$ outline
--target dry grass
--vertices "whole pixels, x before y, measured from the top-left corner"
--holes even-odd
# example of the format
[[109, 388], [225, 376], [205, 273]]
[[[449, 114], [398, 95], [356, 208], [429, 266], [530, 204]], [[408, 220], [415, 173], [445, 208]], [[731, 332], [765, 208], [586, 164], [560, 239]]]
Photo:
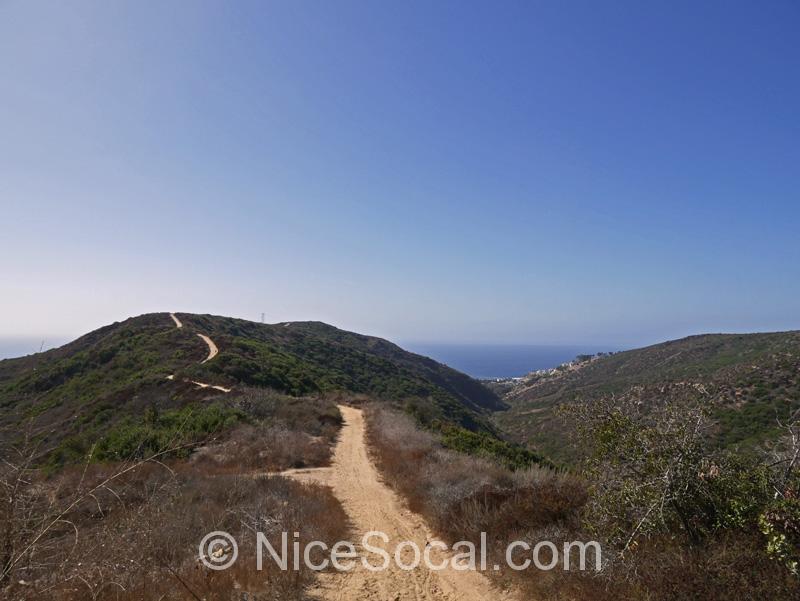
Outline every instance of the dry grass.
[[288, 430], [303, 432], [322, 439], [330, 443], [334, 442], [342, 423], [342, 417], [337, 406], [337, 399], [325, 396], [292, 397], [267, 388], [242, 388], [230, 401], [231, 405], [247, 414], [252, 420], [282, 427]]
[[275, 472], [293, 468], [322, 467], [330, 464], [333, 447], [343, 420], [334, 400], [322, 397], [290, 397], [269, 389], [252, 388], [241, 391], [238, 396], [231, 400], [231, 405], [247, 414], [251, 423], [241, 424], [212, 444], [199, 448], [191, 458], [192, 463], [205, 473], [228, 474], [255, 472]]
[[[408, 416], [373, 406], [368, 412], [368, 435], [377, 463], [388, 483], [402, 494], [412, 509], [421, 513], [439, 535], [449, 542], [468, 540], [479, 543], [481, 531], [487, 533], [491, 560], [503, 566], [505, 549], [510, 541], [525, 540], [533, 543], [546, 539], [558, 543], [569, 540], [589, 540], [575, 537], [579, 522], [579, 513], [587, 498], [586, 487], [576, 478], [541, 466], [513, 472], [489, 460], [456, 453], [442, 448], [435, 436], [419, 430]], [[517, 587], [528, 588], [525, 579], [532, 573], [507, 570], [492, 575], [502, 580], [513, 579]], [[537, 585], [530, 593], [539, 595], [543, 587]]]
[[[114, 601], [223, 600], [246, 598], [252, 601], [300, 599], [315, 576], [310, 569], [282, 571], [269, 560], [262, 571], [256, 570], [256, 532], [263, 532], [279, 550], [281, 532], [300, 532], [300, 541], [321, 540], [331, 545], [346, 536], [346, 514], [328, 488], [305, 485], [280, 477], [252, 478], [249, 473], [307, 465], [326, 465], [341, 417], [331, 402], [312, 398], [306, 405], [267, 393], [236, 400], [249, 407], [254, 423], [238, 426], [184, 460], [164, 460], [177, 454], [169, 452], [136, 462], [72, 465], [49, 477], [37, 467], [43, 453], [35, 446], [0, 444], [0, 486], [5, 500], [0, 510], [0, 599], [72, 601], [91, 599]], [[198, 545], [204, 534], [216, 530], [232, 533], [240, 545], [236, 566], [224, 571], [211, 571], [198, 562]]]
[[368, 412], [368, 436], [378, 464], [391, 486], [401, 491], [412, 509], [423, 514], [441, 534], [457, 539], [490, 531], [503, 533], [574, 521], [576, 513], [586, 500], [586, 492], [579, 479], [539, 466], [513, 472], [489, 460], [465, 455], [444, 449], [434, 435], [418, 429], [410, 417], [373, 406]]
[[[277, 550], [281, 532], [301, 532], [301, 540], [322, 540], [331, 544], [345, 536], [346, 515], [328, 489], [304, 485], [278, 477], [257, 479], [234, 476], [205, 477], [187, 464], [175, 465], [172, 471], [156, 464], [144, 464], [103, 490], [82, 501], [64, 517], [64, 524], [54, 529], [13, 572], [4, 593], [10, 599], [51, 599], [62, 601], [101, 599], [112, 601], [156, 601], [162, 599], [199, 599], [228, 601], [235, 592], [247, 592], [253, 600], [301, 598], [303, 590], [313, 579], [313, 573], [304, 566], [301, 571], [283, 571], [269, 561], [262, 572], [255, 569], [255, 531], [263, 531]], [[198, 542], [213, 529], [231, 533], [239, 543], [239, 559], [233, 568], [217, 572], [198, 564]], [[41, 491], [66, 497], [78, 487], [76, 473], [62, 475], [57, 482], [40, 483]], [[114, 466], [104, 466], [83, 477], [82, 487], [103, 479]], [[41, 499], [43, 505], [54, 499]]]
[[[440, 537], [450, 542], [469, 539], [477, 544], [481, 532], [487, 532], [490, 562], [505, 566], [504, 551], [510, 541], [527, 541], [532, 546], [543, 539], [554, 542], [560, 549], [564, 542], [595, 540], [581, 525], [589, 493], [585, 484], [577, 477], [540, 467], [513, 473], [494, 463], [444, 450], [433, 435], [420, 431], [410, 417], [372, 406], [368, 412], [368, 436], [378, 465], [388, 484], [400, 492], [412, 509], [423, 514]], [[623, 558], [614, 555], [610, 547], [603, 543], [604, 566], [601, 572], [560, 569], [488, 572], [504, 586], [513, 586], [526, 598], [570, 601], [577, 600], [610, 601], [626, 598], [645, 601], [713, 599], [797, 599], [800, 592], [797, 579], [765, 555], [759, 534], [739, 533], [702, 547], [689, 547], [671, 536], [653, 537]]]
[[292, 468], [329, 466], [331, 456], [331, 445], [326, 439], [312, 436], [304, 431], [289, 430], [282, 426], [273, 426], [264, 424], [256, 425], [245, 424], [237, 427], [224, 441], [200, 448], [191, 458], [192, 463], [199, 469], [206, 473], [274, 472]]

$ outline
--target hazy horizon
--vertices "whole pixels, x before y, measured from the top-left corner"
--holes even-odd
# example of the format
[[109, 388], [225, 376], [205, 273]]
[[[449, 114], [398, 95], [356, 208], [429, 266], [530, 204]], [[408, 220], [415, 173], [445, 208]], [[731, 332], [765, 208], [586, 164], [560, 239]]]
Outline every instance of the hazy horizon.
[[[506, 342], [494, 340], [449, 340], [394, 338], [371, 332], [353, 330], [340, 324], [329, 324], [341, 328], [363, 334], [384, 337], [405, 349], [420, 354], [428, 355], [439, 361], [447, 363], [447, 359], [452, 356], [447, 349], [469, 350], [472, 346], [476, 352], [467, 360], [473, 364], [485, 358], [489, 358], [497, 364], [500, 360], [491, 359], [493, 347], [501, 354], [505, 351], [527, 347], [531, 349], [568, 349], [562, 360], [552, 364], [554, 366], [579, 354], [603, 352], [615, 352], [640, 348], [694, 335], [707, 334], [740, 334], [774, 332], [778, 330], [699, 331], [686, 333], [676, 337], [624, 342], [614, 341], [571, 341], [567, 342], [529, 341]], [[91, 328], [80, 333], [53, 335], [9, 336], [0, 334], [0, 360], [32, 354], [41, 350], [46, 351], [67, 344], [96, 329], [135, 316], [127, 316]], [[506, 375], [479, 374], [475, 377], [511, 377]], [[240, 316], [224, 315], [259, 322], [261, 318], [251, 318]], [[542, 369], [550, 365], [537, 365], [528, 370]], [[450, 365], [473, 375], [469, 369], [463, 369], [456, 365]], [[281, 323], [287, 320], [271, 321], [265, 323]], [[510, 363], [518, 363], [515, 357]], [[441, 352], [431, 352], [435, 349]]]
[[167, 310], [220, 314], [268, 321], [315, 320], [393, 340], [634, 347], [699, 333], [800, 329], [800, 170], [800, 93], [799, 8], [793, 2], [752, 5], [677, 3], [649, 7], [637, 2], [555, 4], [406, 3], [388, 8], [367, 2], [317, 3], [47, 3], [10, 1], [0, 4], [0, 77], [5, 85], [0, 111], [0, 213], [2, 217], [0, 338], [68, 339], [129, 316]]
[[[711, 334], [740, 334], [763, 333], [800, 330], [800, 327], [747, 329], [749, 328], [717, 329], [703, 328], [695, 330], [676, 328], [673, 334], [621, 337], [610, 337], [606, 340], [593, 338], [588, 336], [584, 339], [536, 339], [514, 338], [506, 341], [490, 337], [480, 339], [468, 337], [434, 338], [394, 336], [376, 331], [362, 330], [343, 324], [316, 318], [301, 318], [297, 319], [265, 319], [265, 323], [274, 324], [290, 321], [322, 321], [339, 328], [361, 334], [385, 338], [401, 346], [456, 345], [467, 347], [472, 345], [485, 347], [498, 346], [580, 347], [587, 346], [597, 347], [601, 350], [623, 350], [639, 348], [696, 335]], [[147, 313], [166, 312], [161, 310], [154, 310], [141, 313], [120, 316], [101, 323], [97, 322], [80, 331], [49, 333], [37, 332], [30, 334], [16, 334], [0, 332], [0, 359], [12, 356], [4, 353], [4, 349], [16, 346], [35, 346], [37, 350], [41, 344], [45, 351], [68, 343], [90, 332], [105, 326]], [[261, 322], [260, 316], [245, 316], [226, 313], [210, 313], [206, 311], [197, 311], [197, 313], [231, 317], [256, 322]], [[187, 311], [175, 311], [179, 312], [194, 313]]]
[[[592, 354], [599, 352], [615, 351], [620, 349], [594, 345], [571, 345], [464, 343], [458, 344], [434, 342], [404, 341], [395, 340], [394, 342], [406, 350], [432, 358], [476, 378], [504, 378], [520, 376], [536, 370], [553, 367], [573, 359], [579, 354]], [[35, 353], [41, 349], [46, 351], [72, 341], [67, 339], [45, 338], [0, 338], [0, 360], [19, 357]]]

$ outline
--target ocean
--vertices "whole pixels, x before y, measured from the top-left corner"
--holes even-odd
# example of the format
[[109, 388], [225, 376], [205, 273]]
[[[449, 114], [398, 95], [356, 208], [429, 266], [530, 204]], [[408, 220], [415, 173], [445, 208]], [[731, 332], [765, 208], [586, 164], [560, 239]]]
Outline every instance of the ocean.
[[404, 349], [429, 357], [476, 378], [486, 379], [520, 377], [535, 370], [552, 368], [571, 360], [580, 354], [592, 354], [616, 350], [616, 349], [590, 345], [577, 346], [565, 345], [460, 344], [415, 343], [400, 344]]

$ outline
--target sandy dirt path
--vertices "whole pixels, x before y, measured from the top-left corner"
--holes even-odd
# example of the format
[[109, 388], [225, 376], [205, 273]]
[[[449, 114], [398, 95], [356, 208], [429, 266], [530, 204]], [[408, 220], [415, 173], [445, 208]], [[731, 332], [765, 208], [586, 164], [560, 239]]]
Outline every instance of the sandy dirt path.
[[[219, 353], [217, 345], [207, 336], [199, 333], [196, 335], [199, 337], [205, 342], [209, 349], [209, 355], [202, 361], [199, 363], [204, 363], [215, 357]], [[232, 389], [221, 386], [190, 380], [185, 380], [203, 389], [210, 388], [225, 393], [229, 393]], [[170, 316], [178, 329], [183, 327], [182, 322], [178, 319], [174, 313], [170, 313]], [[174, 373], [165, 377], [169, 380], [174, 380]]]
[[191, 383], [197, 386], [202, 389], [209, 388], [222, 392], [227, 393], [231, 392], [232, 388], [228, 388], [218, 385], [214, 385], [191, 380]]
[[201, 363], [205, 363], [210, 360], [214, 358], [219, 352], [217, 347], [215, 343], [207, 336], [203, 334], [198, 333], [197, 336], [201, 338], [207, 345], [209, 349], [209, 353], [207, 357]]
[[[367, 452], [364, 420], [361, 410], [339, 406], [345, 422], [335, 451], [332, 468], [296, 470], [283, 474], [301, 481], [322, 483], [331, 486], [336, 496], [342, 503], [352, 523], [353, 529], [353, 542], [359, 550], [362, 536], [369, 531], [381, 531], [388, 535], [389, 543], [385, 545], [376, 537], [369, 541], [372, 545], [385, 548], [393, 558], [395, 546], [403, 541], [414, 541], [420, 550], [424, 550], [428, 542], [436, 539], [420, 516], [406, 509], [399, 498], [381, 479]], [[312, 592], [312, 596], [327, 601], [477, 601], [510, 600], [515, 597], [492, 588], [487, 578], [483, 574], [473, 571], [456, 571], [450, 567], [441, 571], [429, 570], [424, 563], [410, 571], [401, 570], [392, 559], [390, 568], [382, 571], [369, 571], [356, 560], [356, 568], [350, 572], [328, 572], [320, 574], [320, 583]], [[450, 553], [433, 548], [430, 554], [433, 563], [439, 564], [451, 557]], [[383, 561], [378, 555], [365, 553], [372, 564], [378, 565]], [[412, 549], [404, 549], [403, 562], [410, 562], [413, 557]]]
[[[209, 349], [209, 353], [207, 357], [201, 362], [201, 364], [206, 362], [214, 358], [219, 352], [218, 348], [214, 342], [206, 335], [198, 333], [197, 336], [201, 338], [205, 342]], [[174, 313], [170, 313], [170, 316], [174, 322], [177, 328], [183, 328], [183, 324], [177, 317]]]

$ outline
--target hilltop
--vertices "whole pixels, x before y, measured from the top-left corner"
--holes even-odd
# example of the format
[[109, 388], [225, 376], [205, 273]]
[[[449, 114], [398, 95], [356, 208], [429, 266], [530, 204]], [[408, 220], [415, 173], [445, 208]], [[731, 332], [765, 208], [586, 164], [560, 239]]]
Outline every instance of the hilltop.
[[54, 443], [69, 437], [95, 438], [126, 416], [141, 415], [146, 409], [177, 410], [194, 402], [206, 406], [217, 399], [228, 403], [251, 388], [269, 389], [295, 397], [341, 392], [366, 395], [375, 399], [404, 403], [406, 409], [430, 422], [438, 420], [476, 430], [491, 430], [485, 415], [504, 406], [498, 397], [470, 377], [425, 357], [410, 353], [383, 339], [348, 332], [320, 322], [295, 322], [267, 324], [210, 315], [155, 313], [135, 317], [100, 328], [60, 348], [20, 358], [0, 361], [0, 418], [5, 426], [32, 421], [49, 429], [48, 442]]
[[502, 396], [511, 409], [496, 414], [495, 422], [516, 440], [533, 445], [552, 456], [564, 458], [571, 454], [564, 440], [563, 424], [556, 414], [557, 406], [583, 400], [591, 401], [609, 395], [622, 395], [634, 392], [646, 401], [666, 398], [679, 393], [680, 387], [696, 387], [709, 399], [716, 424], [716, 439], [721, 446], [749, 446], [767, 439], [777, 428], [776, 418], [786, 418], [792, 408], [800, 407], [800, 331], [751, 334], [718, 334], [698, 335], [634, 350], [586, 358], [559, 369], [533, 373], [505, 388]]

